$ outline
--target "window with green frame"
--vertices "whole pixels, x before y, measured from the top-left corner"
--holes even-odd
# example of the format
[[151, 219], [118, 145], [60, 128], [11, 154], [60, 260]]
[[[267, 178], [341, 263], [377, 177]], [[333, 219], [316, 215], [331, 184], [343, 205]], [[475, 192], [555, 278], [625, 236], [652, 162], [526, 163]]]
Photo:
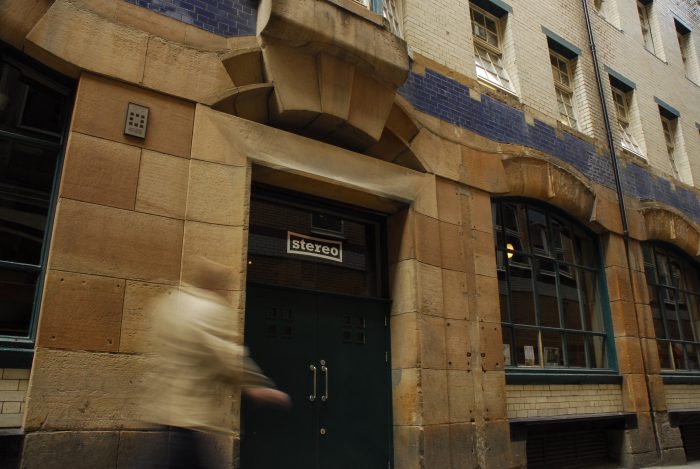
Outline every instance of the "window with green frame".
[[54, 203], [57, 177], [68, 118], [71, 92], [69, 86], [58, 82], [25, 61], [19, 55], [0, 47], [0, 349], [32, 349], [35, 337], [37, 306], [45, 264], [51, 214]]
[[504, 363], [508, 369], [558, 369], [603, 370], [612, 368], [608, 315], [602, 310], [607, 300], [601, 272], [598, 242], [594, 234], [556, 209], [531, 201], [519, 199], [494, 199], [492, 206], [503, 341]]
[[691, 260], [677, 248], [659, 243], [645, 243], [643, 247], [646, 277], [649, 290], [659, 356], [662, 370], [699, 372], [700, 368], [698, 355], [700, 344], [698, 337], [700, 325], [700, 266]]

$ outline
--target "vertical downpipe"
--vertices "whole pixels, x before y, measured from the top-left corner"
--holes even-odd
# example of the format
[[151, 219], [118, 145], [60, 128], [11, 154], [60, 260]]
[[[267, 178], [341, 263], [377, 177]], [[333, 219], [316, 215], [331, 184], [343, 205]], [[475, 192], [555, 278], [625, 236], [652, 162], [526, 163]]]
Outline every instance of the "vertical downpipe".
[[[631, 253], [628, 221], [627, 218], [619, 167], [619, 163], [617, 158], [614, 139], [600, 71], [588, 5], [588, 0], [582, 0], [583, 9], [596, 82], [601, 105], [608, 147], [611, 159], [622, 225], [629, 279], [632, 291], [633, 301], [636, 296], [635, 285], [632, 272]], [[650, 390], [649, 376], [647, 372], [646, 361], [644, 354], [644, 349], [641, 345], [641, 337], [638, 337], [642, 354], [641, 358], [643, 367], [653, 433], [658, 457], [662, 460], [662, 447], [659, 440], [660, 436], [657, 428], [653, 402]], [[641, 331], [638, 315], [635, 308], [635, 316], [637, 331]]]

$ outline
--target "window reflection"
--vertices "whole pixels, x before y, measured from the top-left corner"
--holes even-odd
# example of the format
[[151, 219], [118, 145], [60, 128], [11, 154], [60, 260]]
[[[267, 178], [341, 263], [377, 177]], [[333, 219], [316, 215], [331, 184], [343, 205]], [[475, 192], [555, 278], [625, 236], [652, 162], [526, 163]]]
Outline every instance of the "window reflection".
[[504, 354], [508, 351], [514, 359], [511, 366], [605, 368], [610, 366], [607, 357], [605, 328], [601, 309], [598, 252], [595, 238], [563, 215], [546, 207], [509, 199], [492, 203], [502, 322], [504, 328], [513, 327], [513, 335], [504, 333]]

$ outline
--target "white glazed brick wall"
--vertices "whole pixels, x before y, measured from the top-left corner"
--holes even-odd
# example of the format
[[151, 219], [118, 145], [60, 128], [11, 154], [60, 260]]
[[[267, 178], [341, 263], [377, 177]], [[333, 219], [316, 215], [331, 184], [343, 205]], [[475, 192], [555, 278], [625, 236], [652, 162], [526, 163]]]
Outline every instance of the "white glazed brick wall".
[[[672, 171], [666, 148], [655, 96], [677, 109], [681, 115], [679, 128], [685, 156], [677, 157], [680, 173], [692, 174], [693, 185], [700, 188], [700, 136], [695, 124], [700, 122], [700, 71], [689, 79], [684, 71], [677, 42], [673, 18], [678, 16], [692, 28], [691, 60], [696, 68], [700, 62], [700, 9], [694, 0], [657, 0], [653, 2], [651, 19], [657, 56], [644, 48], [635, 0], [608, 0], [612, 13], [607, 20], [593, 11], [593, 0], [589, 0], [592, 21], [601, 68], [606, 65], [635, 83], [634, 104], [637, 117], [632, 126], [653, 170], [670, 178]], [[582, 50], [577, 64], [576, 105], [580, 132], [604, 141], [605, 135], [581, 4], [570, 0], [505, 0], [514, 10], [508, 17], [505, 58], [519, 98], [524, 106], [552, 119], [557, 119], [558, 114], [543, 25]], [[467, 0], [403, 0], [405, 35], [411, 49], [461, 74], [476, 79], [473, 57], [473, 45]], [[615, 114], [607, 77], [602, 69], [609, 109]], [[648, 162], [637, 160], [642, 166]]]
[[668, 410], [695, 409], [700, 409], [700, 386], [696, 385], [675, 384], [671, 385], [669, 384], [664, 386], [667, 406]]
[[21, 427], [22, 417], [24, 412], [25, 400], [29, 379], [30, 370], [24, 369], [0, 368], [0, 428]]
[[548, 417], [581, 414], [593, 414], [617, 412], [622, 412], [623, 406], [622, 391], [620, 385], [612, 384], [565, 385], [510, 385], [506, 385], [507, 413], [509, 418]]

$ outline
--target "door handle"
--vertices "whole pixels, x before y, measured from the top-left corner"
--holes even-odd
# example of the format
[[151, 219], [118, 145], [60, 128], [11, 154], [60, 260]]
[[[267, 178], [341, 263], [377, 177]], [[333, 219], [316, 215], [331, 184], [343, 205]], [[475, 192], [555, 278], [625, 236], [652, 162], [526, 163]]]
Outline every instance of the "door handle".
[[321, 359], [321, 370], [323, 374], [324, 372], [325, 382], [325, 390], [324, 394], [321, 398], [322, 401], [325, 402], [328, 400], [329, 396], [329, 370], [327, 366], [325, 366], [325, 361]]
[[308, 396], [309, 401], [314, 402], [316, 399], [317, 389], [317, 385], [316, 372], [317, 368], [313, 364], [309, 366], [309, 369], [312, 373], [313, 389], [312, 394]]

